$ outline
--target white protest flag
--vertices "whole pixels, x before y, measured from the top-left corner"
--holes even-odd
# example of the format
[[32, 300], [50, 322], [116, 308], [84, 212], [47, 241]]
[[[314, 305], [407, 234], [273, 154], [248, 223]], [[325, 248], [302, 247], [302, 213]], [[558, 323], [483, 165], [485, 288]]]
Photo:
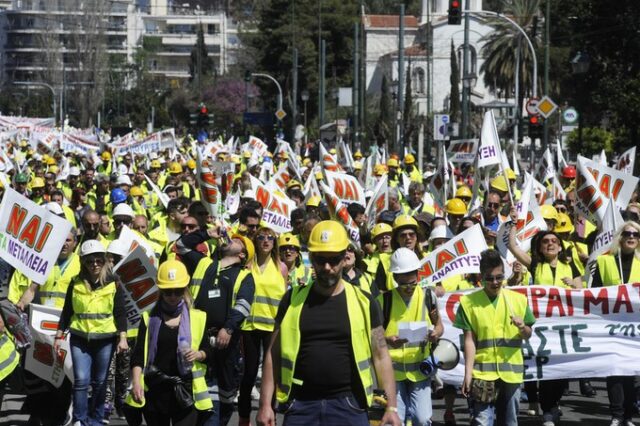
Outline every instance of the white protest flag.
[[289, 165], [290, 170], [293, 171], [299, 181], [301, 178], [300, 169], [301, 165], [298, 159], [298, 156], [293, 150], [288, 142], [278, 138], [277, 144], [278, 142], [278, 149], [282, 152], [286, 152], [288, 157], [287, 161]]
[[[118, 239], [123, 242], [125, 246], [129, 247], [129, 252], [134, 251], [137, 247], [141, 247], [143, 249], [149, 260], [153, 265], [157, 264], [156, 254], [150, 244], [146, 241], [145, 237], [136, 231], [131, 229], [126, 225], [124, 225], [121, 231]], [[166, 230], [169, 235], [169, 240], [174, 241], [181, 235], [175, 234], [168, 229]]]
[[438, 165], [435, 173], [431, 178], [429, 184], [429, 191], [433, 198], [435, 204], [439, 209], [444, 210], [444, 207], [447, 200], [447, 187], [450, 179], [449, 172], [449, 166], [446, 157], [446, 153], [442, 148], [442, 155], [438, 155]]
[[201, 200], [210, 215], [214, 218], [218, 218], [220, 215], [223, 203], [221, 197], [220, 190], [215, 178], [208, 165], [204, 164], [201, 153], [197, 149], [196, 168], [196, 177], [201, 190]]
[[305, 203], [310, 198], [314, 196], [320, 196], [322, 195], [315, 178], [315, 173], [312, 171], [308, 176], [303, 188], [303, 192], [305, 195]]
[[488, 166], [501, 164], [502, 158], [500, 152], [500, 144], [495, 122], [493, 111], [491, 109], [485, 113], [481, 130], [480, 144], [477, 155], [478, 159], [478, 168], [483, 168]]
[[422, 286], [429, 285], [439, 282], [448, 277], [454, 275], [473, 273], [479, 272], [480, 253], [488, 248], [480, 224], [475, 224], [434, 250], [421, 260], [421, 267], [418, 271], [418, 278]]
[[634, 170], [635, 161], [636, 153], [636, 148], [634, 145], [633, 147], [624, 152], [618, 159], [614, 168], [628, 174], [633, 174]]
[[329, 171], [325, 171], [325, 178], [327, 185], [331, 188], [334, 193], [346, 206], [354, 202], [359, 204], [364, 207], [366, 206], [366, 201], [364, 191], [357, 178], [347, 174]]
[[335, 219], [344, 225], [351, 241], [360, 249], [360, 233], [357, 225], [351, 217], [346, 207], [336, 195], [331, 188], [323, 182], [320, 184], [322, 192], [323, 190], [325, 200], [332, 218]]
[[0, 147], [0, 170], [3, 171], [7, 173], [14, 169], [14, 165], [7, 155], [6, 151], [5, 151], [4, 147]]
[[366, 158], [366, 162], [365, 166], [361, 172], [359, 176], [359, 180], [363, 185], [365, 189], [374, 187], [376, 183], [376, 179], [373, 173], [374, 165], [375, 167], [375, 162], [376, 154], [373, 154]]
[[290, 175], [288, 170], [287, 163], [282, 163], [279, 168], [276, 172], [267, 183], [266, 185], [270, 190], [279, 191], [286, 193], [287, 187], [287, 183], [292, 180], [292, 176]]
[[599, 156], [598, 157], [598, 161], [600, 165], [607, 166], [608, 164], [608, 163], [605, 150], [603, 148]]
[[639, 180], [637, 177], [623, 172], [610, 167], [605, 166], [581, 156], [578, 156], [576, 183], [577, 207], [585, 217], [592, 216], [600, 225], [604, 218], [608, 200], [612, 199], [618, 208], [622, 209], [626, 208], [637, 185]]
[[541, 160], [536, 167], [534, 176], [539, 182], [544, 182], [553, 178], [556, 173], [553, 160], [552, 155], [548, 147], [543, 154]]
[[284, 194], [279, 194], [271, 191], [261, 182], [253, 176], [250, 176], [252, 188], [255, 194], [255, 198], [263, 207], [263, 215], [262, 220], [272, 229], [277, 233], [281, 233], [290, 232], [292, 229], [290, 221], [290, 213], [296, 208], [296, 204]]
[[565, 191], [562, 187], [558, 179], [557, 175], [554, 175], [552, 182], [552, 195], [553, 201], [558, 200], [565, 200], [567, 199], [567, 195]]
[[159, 294], [159, 290], [156, 284], [157, 269], [147, 255], [141, 246], [137, 246], [125, 257], [120, 262], [114, 266], [113, 271], [118, 278], [118, 283], [124, 296], [127, 315], [128, 329], [137, 329], [142, 313], [152, 308], [158, 299]]
[[532, 177], [533, 185], [533, 192], [537, 201], [538, 205], [547, 204], [549, 200], [547, 187], [541, 183], [534, 177]]
[[561, 170], [568, 165], [568, 164], [564, 158], [561, 146], [560, 140], [556, 138], [556, 153], [557, 163], [556, 163], [559, 170]]
[[158, 197], [159, 200], [162, 204], [165, 210], [170, 200], [168, 195], [162, 191], [160, 189], [145, 173], [145, 178], [147, 182], [147, 183]]
[[0, 257], [33, 281], [42, 285], [47, 279], [57, 261], [61, 249], [72, 227], [71, 223], [30, 200], [9, 187], [5, 187], [5, 193], [0, 204]]
[[512, 167], [516, 176], [520, 176], [520, 171], [517, 158], [518, 158], [517, 150], [518, 146], [517, 142], [514, 144], [514, 148], [512, 151]]
[[447, 150], [447, 156], [452, 163], [474, 163], [478, 149], [478, 139], [462, 139], [451, 141]]
[[623, 223], [623, 219], [619, 211], [614, 202], [610, 199], [607, 204], [604, 218], [602, 222], [601, 229], [594, 240], [589, 257], [585, 266], [585, 279], [588, 283], [588, 287], [591, 287], [591, 284], [597, 263], [597, 258], [609, 251], [615, 233], [618, 227]]
[[376, 185], [371, 198], [365, 210], [365, 215], [367, 218], [368, 228], [371, 229], [374, 225], [379, 214], [388, 209], [388, 198], [387, 181], [388, 177], [387, 175], [383, 175]]
[[354, 161], [349, 148], [342, 138], [340, 138], [337, 144], [337, 153], [345, 169], [350, 170], [354, 170]]
[[68, 334], [60, 343], [60, 352], [56, 355], [53, 349], [54, 339], [62, 311], [56, 308], [37, 304], [31, 303], [29, 324], [33, 338], [33, 343], [26, 351], [24, 355], [24, 368], [57, 388], [61, 386], [66, 375], [73, 382], [73, 367]]
[[[230, 192], [232, 188], [235, 176], [235, 164], [229, 161], [213, 161], [208, 163], [208, 166], [215, 182], [220, 193], [220, 197], [223, 201]], [[224, 212], [224, 207], [220, 205], [220, 215], [224, 216], [226, 212]], [[220, 204], [224, 204], [222, 200]]]
[[324, 146], [323, 142], [319, 142], [319, 147], [321, 162], [323, 169], [336, 172], [338, 171], [342, 171], [342, 169], [338, 163], [336, 157], [328, 152]]
[[258, 160], [265, 155], [268, 151], [268, 146], [260, 139], [254, 136], [250, 136], [249, 140], [246, 147], [247, 151], [251, 152], [251, 159]]

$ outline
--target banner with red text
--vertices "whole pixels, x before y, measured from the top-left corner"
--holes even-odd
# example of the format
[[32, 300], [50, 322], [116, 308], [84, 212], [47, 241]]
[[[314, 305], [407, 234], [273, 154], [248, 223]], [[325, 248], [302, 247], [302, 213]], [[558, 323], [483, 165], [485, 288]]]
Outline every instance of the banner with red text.
[[270, 190], [255, 177], [250, 176], [251, 180], [252, 188], [255, 194], [255, 198], [263, 207], [263, 215], [262, 220], [272, 229], [277, 233], [290, 232], [292, 229], [290, 219], [291, 212], [296, 208], [296, 203], [284, 195], [280, 196]]
[[337, 196], [329, 186], [322, 182], [321, 182], [320, 186], [323, 192], [326, 203], [332, 218], [333, 218], [340, 222], [344, 225], [349, 237], [354, 244], [356, 244], [357, 248], [360, 248], [360, 233], [357, 225], [351, 217], [347, 210], [346, 206]]
[[[525, 381], [617, 376], [640, 376], [640, 283], [617, 286], [577, 290], [546, 286], [514, 287], [509, 288], [527, 295], [529, 305], [536, 319], [531, 338], [522, 344], [525, 363], [524, 376]], [[461, 384], [464, 376], [463, 334], [462, 330], [452, 327], [463, 291], [447, 294], [438, 300], [444, 327], [444, 337], [456, 343], [461, 350], [461, 360], [454, 370], [439, 372], [440, 378], [447, 383]]]
[[449, 160], [454, 163], [474, 163], [478, 149], [478, 139], [462, 139], [460, 140], [451, 141], [447, 150], [447, 156]]
[[364, 190], [360, 184], [356, 177], [340, 172], [333, 172], [325, 169], [325, 177], [327, 184], [333, 191], [338, 198], [347, 206], [352, 203], [355, 202], [364, 207], [366, 206], [366, 200]]
[[615, 169], [616, 169], [628, 174], [633, 174], [635, 162], [636, 152], [636, 147], [634, 146], [620, 155], [620, 156], [616, 162]]
[[41, 284], [45, 282], [57, 260], [58, 256], [72, 226], [70, 222], [50, 212], [46, 209], [23, 196], [11, 188], [6, 187], [4, 196], [0, 205], [0, 257], [19, 270], [31, 280]]

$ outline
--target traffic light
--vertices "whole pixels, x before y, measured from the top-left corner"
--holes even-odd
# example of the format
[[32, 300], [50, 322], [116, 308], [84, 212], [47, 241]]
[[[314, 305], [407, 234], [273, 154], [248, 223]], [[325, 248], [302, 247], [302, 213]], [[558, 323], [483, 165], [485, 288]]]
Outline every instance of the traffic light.
[[250, 82], [252, 78], [252, 74], [250, 70], [246, 70], [245, 73], [244, 79], [246, 82]]
[[462, 16], [461, 0], [449, 0], [448, 19], [448, 25], [460, 25]]
[[208, 108], [207, 107], [204, 103], [200, 103], [198, 106], [197, 115], [197, 127], [201, 129], [206, 128], [210, 126], [210, 116], [212, 117], [212, 114], [209, 114]]
[[529, 136], [531, 139], [542, 138], [543, 136], [543, 129], [544, 121], [543, 117], [539, 114], [534, 114], [529, 116]]

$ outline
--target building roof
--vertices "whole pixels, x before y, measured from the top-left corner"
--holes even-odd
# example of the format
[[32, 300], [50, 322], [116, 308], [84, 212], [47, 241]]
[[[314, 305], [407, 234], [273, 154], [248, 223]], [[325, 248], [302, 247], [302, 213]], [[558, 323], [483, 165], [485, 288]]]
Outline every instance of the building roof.
[[[399, 15], [363, 15], [363, 23], [367, 26], [373, 28], [399, 28]], [[405, 28], [418, 28], [418, 19], [414, 16], [404, 16], [404, 22]]]

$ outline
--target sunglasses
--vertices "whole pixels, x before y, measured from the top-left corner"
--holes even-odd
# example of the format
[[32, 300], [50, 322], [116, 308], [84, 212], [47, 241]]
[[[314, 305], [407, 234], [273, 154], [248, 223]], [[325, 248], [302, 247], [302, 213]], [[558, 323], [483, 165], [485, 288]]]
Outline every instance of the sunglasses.
[[418, 281], [417, 280], [415, 281], [404, 283], [396, 283], [401, 287], [412, 287], [417, 285]]
[[123, 219], [117, 218], [119, 219], [114, 219], [113, 221], [115, 225], [125, 224], [127, 225], [131, 223], [132, 221], [132, 219], [131, 218]]
[[182, 288], [178, 288], [176, 289], [163, 289], [161, 290], [161, 294], [165, 296], [177, 296], [175, 297], [182, 296], [184, 293], [184, 289]]
[[256, 229], [260, 226], [257, 224], [251, 224], [253, 225], [248, 224], [244, 226], [247, 228], [252, 229]]
[[505, 276], [501, 274], [497, 274], [499, 275], [488, 275], [484, 276], [483, 280], [486, 282], [501, 282], [504, 280]]
[[567, 212], [567, 208], [563, 206], [556, 206], [556, 210], [559, 212], [563, 212], [561, 213]]
[[408, 231], [410, 232], [405, 232], [398, 234], [399, 237], [404, 238], [412, 238], [416, 237], [416, 233], [412, 231]]
[[487, 203], [487, 207], [492, 208], [499, 208], [500, 206], [500, 204], [499, 203], [489, 202]]
[[259, 235], [255, 238], [259, 241], [274, 241], [275, 239], [275, 237], [271, 235]]
[[92, 257], [87, 257], [83, 259], [83, 262], [90, 265], [93, 264], [103, 265], [106, 261], [105, 257], [101, 256], [90, 256]]
[[187, 223], [186, 224], [182, 224], [181, 227], [182, 229], [189, 230], [195, 229], [199, 226], [197, 224], [193, 224]]
[[624, 231], [620, 234], [625, 238], [632, 238], [639, 239], [640, 237], [640, 233], [635, 231]]
[[284, 252], [287, 251], [296, 251], [298, 250], [297, 247], [293, 246], [281, 246], [279, 250]]
[[335, 266], [339, 264], [344, 258], [344, 255], [341, 254], [339, 255], [329, 257], [323, 256], [312, 256], [312, 262], [320, 266], [327, 264], [331, 266]]

